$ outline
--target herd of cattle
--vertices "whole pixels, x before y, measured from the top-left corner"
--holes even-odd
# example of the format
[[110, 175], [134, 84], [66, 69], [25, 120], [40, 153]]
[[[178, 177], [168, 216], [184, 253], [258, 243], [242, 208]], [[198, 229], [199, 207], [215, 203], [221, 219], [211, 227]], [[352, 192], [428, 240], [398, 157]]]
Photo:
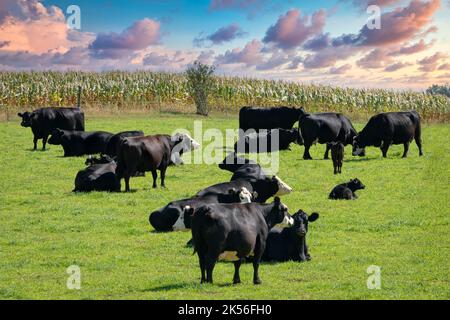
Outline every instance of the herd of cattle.
[[[372, 117], [362, 131], [358, 133], [348, 118], [340, 113], [308, 113], [302, 108], [279, 107], [275, 108], [243, 107], [239, 115], [239, 127], [243, 132], [231, 153], [219, 165], [220, 169], [230, 171], [232, 175], [230, 180], [207, 187], [189, 198], [173, 201], [150, 214], [149, 221], [155, 230], [165, 232], [191, 229], [193, 246], [198, 255], [201, 272], [201, 282], [213, 282], [212, 273], [217, 260], [233, 260], [235, 268], [233, 283], [240, 283], [239, 269], [243, 260], [249, 259], [253, 262], [254, 272], [253, 283], [261, 283], [258, 272], [260, 261], [306, 261], [311, 259], [306, 242], [308, 223], [319, 219], [319, 213], [308, 214], [299, 209], [292, 217], [279, 197], [291, 193], [292, 189], [277, 176], [267, 174], [258, 163], [237, 155], [237, 153], [266, 152], [289, 149], [291, 142], [305, 146], [303, 159], [312, 159], [309, 150], [314, 143], [326, 144], [324, 159], [328, 159], [331, 150], [335, 175], [341, 172], [345, 146], [351, 144], [354, 156], [365, 156], [365, 147], [371, 146], [380, 147], [384, 158], [391, 144], [404, 144], [403, 158], [407, 156], [410, 143], [414, 139], [422, 156], [420, 117], [416, 111], [382, 113]], [[34, 136], [34, 149], [37, 149], [37, 141], [42, 138], [44, 150], [47, 143], [62, 146], [65, 157], [89, 155], [86, 163], [87, 167], [76, 174], [74, 191], [82, 192], [99, 191], [119, 192], [121, 188], [121, 179], [125, 179], [125, 190], [130, 191], [130, 177], [141, 176], [148, 172], [152, 172], [153, 188], [157, 187], [157, 170], [160, 171], [161, 187], [165, 186], [166, 171], [169, 166], [182, 164], [181, 154], [200, 148], [200, 144], [186, 134], [145, 136], [143, 131], [126, 131], [115, 134], [101, 131], [85, 132], [84, 113], [78, 108], [42, 108], [32, 112], [18, 113], [22, 120], [22, 126], [31, 128]], [[357, 199], [355, 191], [366, 188], [361, 181], [355, 178], [334, 188], [329, 195], [329, 199]], [[273, 134], [277, 137], [276, 145], [271, 144]], [[272, 204], [265, 202], [274, 196]], [[92, 154], [102, 154], [98, 159]], [[293, 127], [298, 120], [298, 129]]]

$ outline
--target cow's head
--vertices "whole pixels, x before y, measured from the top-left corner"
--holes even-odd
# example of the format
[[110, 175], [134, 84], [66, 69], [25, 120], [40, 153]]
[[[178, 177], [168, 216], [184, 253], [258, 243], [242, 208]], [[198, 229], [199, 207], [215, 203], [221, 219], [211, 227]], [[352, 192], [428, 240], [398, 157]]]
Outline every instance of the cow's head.
[[59, 129], [55, 129], [52, 133], [51, 137], [49, 138], [48, 143], [52, 145], [60, 145], [62, 144], [62, 140], [64, 135], [64, 131]]
[[289, 131], [289, 141], [290, 141], [299, 145], [303, 145], [304, 143], [304, 141], [300, 131], [298, 128], [294, 128], [290, 130]]
[[277, 226], [281, 228], [290, 227], [294, 226], [294, 221], [288, 211], [288, 207], [282, 203], [279, 197], [275, 197], [271, 210], [266, 218], [268, 225], [272, 227], [276, 225]]
[[187, 152], [198, 149], [201, 145], [187, 134], [177, 133], [175, 135], [171, 137], [171, 140], [174, 144], [171, 155], [171, 160], [174, 164], [178, 165], [183, 163], [181, 156], [184, 152]]
[[18, 113], [18, 116], [22, 118], [21, 126], [26, 127], [31, 127], [32, 125], [33, 120], [37, 115], [36, 113], [32, 112], [26, 112], [22, 113]]
[[354, 191], [357, 190], [365, 189], [365, 185], [357, 178], [355, 178], [349, 181], [351, 182], [348, 183], [348, 187], [352, 190]]
[[362, 143], [360, 135], [356, 135], [353, 139], [353, 142], [352, 147], [353, 145], [352, 154], [354, 156], [365, 156], [365, 145]]
[[310, 215], [307, 214], [307, 213], [300, 209], [297, 213], [295, 213], [292, 217], [294, 220], [294, 226], [292, 227], [297, 235], [300, 237], [305, 237], [308, 231], [308, 223], [316, 221], [319, 217], [319, 214], [314, 212]]
[[237, 154], [233, 152], [229, 154], [228, 154], [224, 160], [218, 165], [220, 169], [229, 171], [233, 173], [243, 165], [250, 163], [255, 164], [257, 163], [253, 161], [246, 158], [241, 157], [237, 156]]
[[247, 188], [243, 187], [240, 189], [239, 196], [239, 202], [242, 203], [251, 203], [253, 199], [256, 199], [258, 195], [257, 192], [250, 192]]
[[195, 210], [191, 207], [189, 206], [185, 206], [182, 211], [178, 218], [173, 226], [173, 231], [185, 231], [191, 228], [191, 220]]
[[293, 190], [291, 187], [284, 182], [277, 176], [273, 176], [272, 179], [272, 181], [276, 181], [278, 188], [278, 190], [276, 194], [274, 195], [279, 196], [290, 194]]

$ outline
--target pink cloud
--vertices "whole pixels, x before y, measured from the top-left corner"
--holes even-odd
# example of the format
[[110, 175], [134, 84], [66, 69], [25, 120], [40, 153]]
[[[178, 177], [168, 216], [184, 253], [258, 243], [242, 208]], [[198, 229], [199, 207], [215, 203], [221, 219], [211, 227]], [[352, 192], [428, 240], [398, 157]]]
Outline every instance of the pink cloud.
[[401, 69], [412, 65], [412, 63], [408, 63], [398, 62], [396, 63], [395, 63], [386, 67], [384, 70], [384, 71], [389, 72], [393, 72]]
[[418, 63], [420, 66], [420, 70], [424, 72], [431, 72], [436, 70], [440, 61], [445, 59], [449, 56], [441, 52], [437, 52], [433, 55], [428, 57], [426, 57], [418, 61]]
[[252, 66], [256, 65], [261, 62], [263, 57], [261, 52], [262, 48], [262, 43], [258, 40], [255, 39], [250, 42], [246, 44], [246, 45], [243, 49], [237, 48], [227, 51], [223, 54], [216, 57], [216, 63], [221, 64], [236, 64], [242, 63], [248, 66]]
[[392, 53], [392, 55], [408, 55], [417, 53], [428, 49], [432, 47], [434, 43], [434, 41], [433, 41], [428, 44], [427, 45], [423, 39], [421, 39], [418, 43], [400, 48], [399, 50]]
[[352, 69], [352, 66], [349, 64], [344, 64], [344, 65], [334, 68], [336, 67], [331, 68], [328, 72], [330, 74], [344, 74], [348, 71]]
[[263, 42], [268, 43], [273, 43], [280, 48], [285, 49], [292, 49], [297, 47], [313, 36], [322, 32], [326, 19], [326, 14], [325, 10], [320, 10], [316, 12], [311, 16], [302, 16], [299, 10], [295, 9], [291, 9], [284, 15], [280, 16], [277, 22], [267, 30]]
[[438, 69], [439, 70], [450, 70], [450, 63], [447, 63], [440, 65]]
[[135, 51], [144, 49], [151, 45], [159, 43], [161, 35], [160, 32], [160, 23], [150, 19], [146, 18], [136, 22], [130, 27], [125, 30], [120, 34], [112, 32], [110, 33], [99, 33], [96, 38], [89, 47], [89, 48], [97, 58], [115, 59], [129, 55]]
[[229, 42], [235, 39], [243, 36], [246, 34], [236, 22], [227, 26], [219, 28], [217, 31], [205, 37], [201, 37], [194, 39], [194, 45], [198, 47], [203, 46], [208, 39], [212, 44], [217, 45], [227, 42]]
[[387, 51], [380, 49], [375, 49], [365, 56], [359, 60], [357, 61], [357, 65], [362, 68], [374, 69], [386, 67], [386, 65], [392, 62], [392, 58], [387, 52]]

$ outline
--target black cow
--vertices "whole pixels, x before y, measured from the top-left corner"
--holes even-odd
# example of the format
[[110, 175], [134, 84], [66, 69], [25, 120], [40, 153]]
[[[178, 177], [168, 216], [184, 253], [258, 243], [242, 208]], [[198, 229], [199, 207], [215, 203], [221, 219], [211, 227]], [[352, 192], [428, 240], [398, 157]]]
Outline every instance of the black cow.
[[368, 123], [358, 135], [354, 138], [353, 145], [353, 155], [362, 155], [362, 149], [368, 146], [380, 147], [383, 157], [387, 157], [387, 152], [391, 144], [403, 144], [404, 146], [403, 158], [406, 158], [408, 153], [410, 143], [414, 138], [419, 150], [419, 156], [423, 156], [422, 148], [420, 115], [415, 111], [410, 111], [406, 112], [395, 112], [381, 113], [371, 117]]
[[263, 108], [253, 107], [244, 107], [240, 109], [239, 116], [239, 128], [243, 130], [244, 132], [250, 129], [258, 131], [262, 129], [274, 129], [278, 128], [287, 129], [291, 129], [296, 122], [297, 122], [300, 115], [300, 109], [282, 106], [284, 107]]
[[195, 196], [203, 196], [207, 194], [227, 194], [229, 189], [234, 189], [239, 190], [244, 187], [252, 193], [255, 192], [256, 198], [253, 200], [256, 202], [263, 203], [273, 196], [279, 196], [291, 193], [293, 189], [286, 184], [281, 179], [276, 176], [271, 177], [265, 177], [261, 179], [254, 179], [250, 180], [244, 179], [237, 179], [229, 182], [221, 183], [208, 187], [198, 192]]
[[304, 211], [300, 210], [295, 214], [293, 215], [294, 225], [289, 228], [272, 228], [269, 233], [266, 243], [266, 248], [262, 257], [262, 261], [276, 261], [280, 262], [292, 260], [293, 261], [303, 262], [311, 259], [306, 241], [306, 237], [308, 230], [308, 224], [317, 220], [319, 217], [319, 213], [313, 213], [309, 216]]
[[351, 122], [347, 117], [340, 113], [316, 113], [312, 114], [306, 113], [301, 107], [300, 111], [299, 124], [305, 147], [303, 158], [306, 159], [312, 159], [309, 151], [312, 144], [317, 142], [321, 144], [327, 144], [324, 159], [329, 159], [329, 147], [327, 143], [334, 142], [341, 142], [345, 146], [353, 143], [353, 139], [357, 134]]
[[206, 194], [202, 196], [197, 196], [190, 198], [171, 202], [164, 207], [151, 213], [148, 220], [155, 230], [160, 231], [178, 231], [190, 229], [191, 225], [190, 215], [184, 213], [190, 208], [196, 208], [206, 204], [223, 203], [251, 203], [253, 195], [244, 187], [237, 191], [234, 189], [230, 189], [228, 194]]
[[144, 132], [142, 131], [125, 131], [116, 134], [111, 137], [108, 142], [103, 153], [111, 157], [116, 157], [117, 155], [117, 151], [123, 139], [129, 137], [144, 136]]
[[340, 142], [332, 142], [334, 143], [329, 143], [328, 146], [331, 150], [332, 160], [333, 162], [334, 174], [342, 173], [342, 168], [344, 156], [344, 145]]
[[304, 144], [298, 129], [273, 129], [269, 131], [262, 130], [258, 133], [256, 132], [243, 136], [235, 143], [234, 148], [235, 152], [244, 153], [251, 153], [272, 152], [280, 150], [290, 150], [290, 143]]
[[194, 248], [198, 255], [201, 272], [201, 282], [213, 282], [213, 269], [218, 259], [234, 261], [235, 271], [233, 279], [234, 284], [240, 283], [239, 270], [242, 260], [249, 256], [253, 256], [253, 265], [254, 271], [253, 284], [261, 284], [258, 272], [260, 260], [264, 252], [267, 236], [270, 229], [278, 224], [285, 226], [293, 226], [293, 221], [288, 212], [288, 209], [277, 196], [272, 204], [259, 204], [255, 203], [245, 204], [220, 204], [206, 205], [195, 209], [191, 223]]
[[54, 145], [61, 145], [64, 150], [64, 156], [67, 157], [79, 156], [93, 154], [102, 153], [104, 150], [109, 140], [113, 135], [112, 133], [101, 131], [88, 132], [80, 131], [70, 131], [58, 129], [55, 129], [48, 141], [49, 144]]
[[252, 164], [260, 166], [254, 161], [243, 157], [237, 156], [237, 154], [233, 152], [228, 154], [222, 162], [218, 165], [220, 169], [229, 171], [233, 173], [241, 167], [246, 164]]
[[116, 162], [107, 156], [106, 156], [99, 159], [88, 158], [87, 163], [96, 163], [90, 165], [86, 168], [78, 172], [75, 179], [75, 187], [73, 192], [88, 192], [97, 191], [120, 192], [120, 180], [116, 176], [116, 170], [117, 166]]
[[340, 184], [333, 188], [333, 189], [329, 195], [329, 199], [330, 199], [339, 200], [337, 199], [353, 200], [357, 199], [357, 195], [356, 195], [355, 191], [363, 189], [365, 189], [365, 185], [358, 179], [356, 178], [349, 181], [350, 182]]
[[31, 127], [34, 136], [33, 141], [35, 151], [37, 148], [37, 141], [42, 138], [43, 142], [43, 150], [45, 150], [47, 139], [55, 129], [85, 131], [84, 118], [84, 114], [79, 108], [42, 108], [30, 112], [18, 113], [18, 116], [22, 118], [21, 126], [26, 127]]
[[179, 144], [185, 144], [189, 136], [182, 134], [176, 134], [175, 136], [165, 135], [156, 135], [141, 137], [134, 137], [124, 138], [120, 145], [118, 153], [118, 163], [117, 174], [119, 179], [124, 178], [127, 192], [130, 192], [129, 179], [137, 172], [144, 172], [151, 171], [153, 178], [153, 188], [156, 188], [157, 170], [159, 170], [161, 175], [161, 186], [165, 188], [165, 174], [170, 162], [172, 150]]
[[252, 160], [237, 156], [236, 153], [231, 153], [219, 164], [219, 168], [229, 171], [233, 173], [231, 180], [232, 181], [241, 179], [252, 180], [264, 179], [267, 175], [265, 171], [261, 167], [259, 164]]
[[115, 157], [111, 157], [103, 154], [99, 157], [98, 158], [91, 155], [86, 159], [85, 164], [87, 166], [98, 164], [105, 164], [110, 163], [116, 160], [116, 158]]

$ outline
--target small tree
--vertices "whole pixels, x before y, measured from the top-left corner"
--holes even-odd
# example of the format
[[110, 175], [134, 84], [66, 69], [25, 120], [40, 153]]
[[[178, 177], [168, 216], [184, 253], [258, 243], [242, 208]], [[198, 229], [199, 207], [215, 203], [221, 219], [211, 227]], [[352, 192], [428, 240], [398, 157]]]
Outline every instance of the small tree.
[[207, 116], [209, 112], [208, 104], [207, 99], [212, 87], [213, 81], [213, 75], [216, 67], [203, 64], [199, 61], [195, 61], [186, 71], [186, 75], [188, 82], [188, 86], [190, 94], [196, 105], [197, 109], [197, 114]]
[[447, 84], [443, 85], [433, 85], [426, 90], [426, 93], [434, 95], [439, 94], [444, 95], [450, 98], [450, 86]]

